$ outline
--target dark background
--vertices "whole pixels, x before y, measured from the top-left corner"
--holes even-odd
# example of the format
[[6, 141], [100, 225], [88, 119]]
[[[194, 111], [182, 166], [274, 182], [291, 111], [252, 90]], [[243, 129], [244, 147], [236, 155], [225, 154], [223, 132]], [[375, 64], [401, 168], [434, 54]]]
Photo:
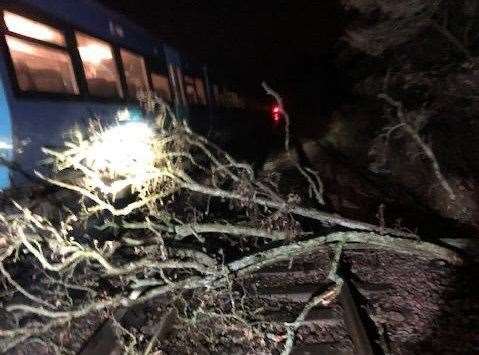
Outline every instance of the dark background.
[[127, 16], [132, 20], [163, 40], [175, 46], [194, 59], [203, 62], [225, 74], [230, 84], [251, 94], [261, 95], [260, 84], [264, 79], [282, 94], [292, 110], [309, 112], [328, 111], [335, 103], [341, 95], [341, 78], [334, 64], [335, 58], [335, 49], [342, 33], [345, 21], [341, 6], [337, 0], [298, 0], [282, 1], [278, 0], [242, 1], [213, 0], [203, 1], [174, 0], [148, 1], [122, 0], [100, 0], [107, 6]]

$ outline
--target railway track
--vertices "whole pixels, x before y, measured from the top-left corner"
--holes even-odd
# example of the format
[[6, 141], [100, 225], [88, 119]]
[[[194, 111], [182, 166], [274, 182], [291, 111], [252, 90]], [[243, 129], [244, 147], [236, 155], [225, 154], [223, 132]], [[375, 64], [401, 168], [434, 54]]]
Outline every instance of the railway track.
[[[250, 304], [250, 308], [263, 309], [257, 313], [257, 321], [268, 324], [280, 333], [286, 323], [292, 323], [310, 300], [330, 286], [332, 282], [327, 279], [329, 264], [329, 254], [326, 251], [310, 255], [292, 262], [281, 262], [258, 271], [239, 281], [246, 296], [245, 302]], [[291, 354], [296, 355], [375, 355], [379, 353], [373, 350], [373, 343], [370, 338], [361, 318], [357, 302], [350, 289], [355, 286], [346, 281], [336, 301], [327, 307], [318, 306], [311, 309], [301, 326], [296, 331], [295, 340]], [[79, 354], [83, 355], [108, 354], [119, 354], [119, 345], [112, 327], [111, 321], [107, 321], [87, 343]], [[120, 320], [126, 312], [122, 310], [115, 316]]]
[[[469, 268], [463, 273], [439, 260], [420, 260], [413, 256], [401, 255], [386, 251], [356, 250], [346, 250], [343, 257], [344, 265], [341, 276], [348, 282], [337, 300], [326, 307], [314, 307], [295, 332], [292, 354], [302, 355], [423, 354], [430, 353], [465, 354], [474, 353], [474, 326], [477, 322], [474, 283], [477, 268]], [[264, 268], [237, 281], [236, 289], [242, 296], [243, 304], [239, 305], [241, 296], [236, 297], [238, 307], [252, 311], [248, 320], [271, 340], [266, 352], [242, 351], [242, 344], [239, 351], [211, 351], [206, 342], [204, 347], [197, 347], [197, 354], [278, 354], [284, 349], [286, 324], [294, 322], [312, 297], [321, 293], [331, 285], [328, 279], [330, 260], [328, 251], [316, 251], [297, 259], [278, 263]], [[120, 354], [111, 350], [120, 348], [111, 330], [109, 339], [108, 322], [88, 343], [80, 354], [84, 355], [101, 354]], [[170, 333], [163, 332], [164, 337], [158, 339], [167, 354], [186, 353], [181, 351], [183, 343], [176, 343], [176, 334], [182, 331], [183, 324], [179, 321], [174, 326], [170, 324]], [[220, 295], [220, 303], [229, 300], [229, 295]], [[164, 318], [162, 314], [150, 314], [156, 319]], [[121, 322], [127, 327], [133, 325]]]
[[[297, 331], [291, 354], [298, 355], [375, 355], [381, 353], [370, 336], [360, 314], [360, 309], [356, 298], [350, 290], [356, 287], [351, 282], [346, 281], [337, 300], [328, 307], [318, 306], [313, 308]], [[329, 255], [325, 252], [320, 254], [316, 253], [301, 261], [290, 263], [279, 263], [259, 271], [244, 281], [252, 288], [256, 303], [262, 304], [265, 310], [262, 315], [263, 321], [281, 324], [294, 322], [297, 316], [312, 298], [325, 290], [331, 283], [327, 278]]]

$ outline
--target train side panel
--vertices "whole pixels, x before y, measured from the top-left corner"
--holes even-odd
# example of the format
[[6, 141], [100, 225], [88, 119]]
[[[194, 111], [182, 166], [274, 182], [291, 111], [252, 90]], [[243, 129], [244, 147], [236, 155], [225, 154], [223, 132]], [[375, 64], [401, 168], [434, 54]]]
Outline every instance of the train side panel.
[[[8, 85], [8, 75], [6, 65], [4, 58], [0, 55], [0, 158], [9, 161], [12, 159], [13, 149], [13, 143], [11, 123], [11, 114], [10, 110], [11, 92]], [[3, 164], [0, 164], [0, 189], [8, 187], [10, 183], [9, 168]]]
[[[132, 110], [137, 110], [137, 105], [120, 100], [108, 101], [90, 99], [81, 95], [75, 98], [53, 97], [28, 97], [16, 94], [13, 85], [14, 76], [12, 68], [8, 66], [8, 52], [2, 52], [1, 64], [0, 103], [0, 139], [14, 145], [13, 159], [17, 168], [21, 173], [13, 171], [12, 180], [14, 185], [22, 185], [28, 182], [28, 175], [32, 176], [35, 170], [47, 170], [43, 163], [45, 156], [41, 151], [41, 147], [60, 147], [75, 127], [85, 128], [91, 119], [100, 119], [105, 125], [113, 121], [118, 111], [128, 107]], [[107, 41], [119, 47], [138, 52], [145, 56], [154, 56], [161, 52], [161, 43], [155, 40], [144, 31], [119, 15], [114, 14], [96, 3], [86, 0], [18, 0], [0, 2], [9, 10], [19, 9], [20, 13], [28, 18], [37, 19], [32, 15], [37, 11], [41, 17], [49, 18], [53, 23], [59, 21], [59, 28], [63, 30], [64, 24]], [[8, 171], [3, 166], [0, 170], [0, 186], [8, 187]]]

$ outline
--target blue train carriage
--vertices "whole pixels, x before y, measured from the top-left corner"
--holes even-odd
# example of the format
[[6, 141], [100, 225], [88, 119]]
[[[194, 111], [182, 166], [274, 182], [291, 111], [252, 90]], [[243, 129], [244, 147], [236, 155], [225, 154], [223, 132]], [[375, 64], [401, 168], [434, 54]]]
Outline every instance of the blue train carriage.
[[[210, 80], [209, 68], [189, 60], [172, 47], [158, 40], [120, 14], [113, 12], [92, 0], [0, 0], [0, 47], [0, 158], [0, 189], [12, 186], [22, 186], [29, 183], [34, 170], [48, 171], [41, 163], [43, 158], [41, 147], [57, 147], [62, 145], [66, 137], [74, 127], [85, 127], [94, 116], [106, 123], [114, 120], [118, 112], [129, 113], [130, 119], [141, 118], [136, 101], [138, 92], [152, 90], [172, 105], [181, 119], [188, 119], [193, 127], [205, 135], [215, 131], [219, 143], [232, 143], [231, 132], [259, 132], [251, 123], [252, 114], [244, 108], [253, 108], [258, 112], [256, 105], [245, 105], [246, 101], [235, 92], [219, 85], [220, 80]], [[243, 137], [239, 136], [239, 146], [243, 143]], [[238, 112], [243, 111], [243, 118]]]
[[[193, 102], [191, 96], [190, 79], [194, 78], [198, 101], [206, 108], [208, 91], [205, 85], [206, 79], [199, 72], [183, 74], [183, 58], [175, 49], [160, 42], [142, 29], [121, 16], [90, 0], [16, 0], [12, 1], [0, 1], [0, 24], [2, 31], [0, 65], [0, 149], [3, 163], [0, 169], [0, 188], [26, 184], [35, 169], [45, 169], [40, 164], [43, 158], [41, 147], [45, 146], [56, 147], [61, 146], [67, 134], [76, 126], [84, 127], [92, 117], [98, 117], [106, 123], [114, 119], [117, 113], [128, 108], [130, 113], [138, 112], [135, 100], [139, 91], [152, 90], [172, 104], [182, 118], [188, 118], [188, 103]], [[16, 168], [12, 170], [6, 166], [11, 160]]]

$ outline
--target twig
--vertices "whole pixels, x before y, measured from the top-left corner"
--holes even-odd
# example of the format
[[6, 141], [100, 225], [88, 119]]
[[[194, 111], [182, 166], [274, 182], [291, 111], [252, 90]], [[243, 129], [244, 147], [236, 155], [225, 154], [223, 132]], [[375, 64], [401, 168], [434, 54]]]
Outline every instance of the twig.
[[294, 343], [295, 333], [299, 327], [303, 325], [306, 318], [310, 311], [315, 307], [319, 305], [323, 306], [327, 306], [336, 299], [340, 292], [343, 285], [343, 281], [338, 279], [338, 282], [333, 286], [326, 291], [315, 297], [310, 301], [308, 303], [301, 312], [296, 319], [294, 323], [287, 324], [287, 339], [283, 350], [280, 355], [288, 355], [291, 353]]
[[[351, 220], [340, 216], [340, 215], [324, 212], [314, 209], [310, 209], [297, 206], [288, 206], [284, 203], [279, 203], [265, 198], [244, 196], [240, 194], [216, 188], [201, 185], [191, 181], [183, 184], [184, 188], [211, 196], [218, 197], [246, 202], [252, 202], [262, 206], [286, 211], [304, 217], [316, 220], [331, 225], [336, 225], [356, 230], [362, 230], [380, 232], [382, 227], [367, 223]], [[394, 236], [417, 239], [417, 236], [411, 233], [401, 231], [396, 229], [387, 228], [383, 230], [385, 234], [389, 234]]]
[[192, 224], [180, 225], [175, 227], [175, 232], [178, 237], [182, 238], [198, 233], [220, 233], [235, 236], [251, 236], [263, 238], [271, 240], [284, 240], [288, 238], [287, 232], [277, 231], [273, 231], [256, 228], [244, 227], [233, 225], [215, 224]]
[[283, 101], [280, 95], [275, 91], [271, 88], [270, 88], [266, 82], [263, 82], [262, 85], [267, 94], [273, 97], [277, 103], [279, 108], [279, 113], [283, 115], [285, 119], [285, 139], [284, 143], [285, 149], [288, 153], [290, 149], [290, 118], [288, 113], [284, 108]]
[[400, 125], [396, 125], [395, 128], [401, 128], [405, 130], [419, 147], [427, 157], [430, 161], [433, 171], [433, 172], [440, 184], [447, 193], [450, 199], [454, 201], [456, 198], [455, 194], [450, 185], [442, 173], [439, 164], [435, 155], [431, 148], [426, 144], [415, 129], [407, 122], [405, 114], [402, 103], [399, 102], [393, 99], [387, 94], [380, 94], [378, 97], [384, 100], [392, 106], [396, 108], [397, 116], [400, 121]]
[[403, 239], [399, 239], [381, 235], [374, 233], [351, 232], [337, 232], [303, 241], [293, 243], [266, 251], [254, 254], [228, 264], [228, 268], [240, 276], [254, 272], [279, 261], [290, 260], [291, 258], [309, 254], [318, 249], [326, 245], [340, 243], [344, 243], [351, 247], [355, 245], [364, 248], [364, 245], [409, 255], [413, 255], [428, 258], [435, 258], [446, 261], [454, 265], [460, 265], [463, 261], [461, 257], [453, 251], [430, 243]]
[[173, 321], [170, 319], [176, 315], [176, 310], [174, 309], [170, 309], [163, 315], [157, 327], [157, 328], [149, 342], [144, 353], [144, 355], [149, 355], [153, 349], [159, 339], [160, 339], [164, 336], [165, 330], [169, 325], [168, 323], [170, 323]]
[[0, 271], [4, 277], [8, 280], [8, 282], [12, 284], [15, 288], [17, 290], [26, 297], [34, 302], [45, 306], [50, 308], [55, 309], [56, 307], [50, 303], [38, 297], [33, 295], [26, 290], [19, 284], [14, 280], [4, 267], [3, 263], [1, 261], [0, 264]]
[[[317, 201], [320, 205], [324, 205], [323, 190], [323, 184], [317, 172], [311, 171], [313, 170], [307, 168], [303, 168], [297, 160], [295, 165], [298, 170], [306, 179], [310, 186]], [[273, 97], [277, 103], [279, 109], [279, 113], [283, 115], [285, 119], [285, 150], [291, 158], [290, 145], [290, 117], [288, 111], [284, 107], [283, 101], [281, 96], [264, 82], [263, 81], [262, 85], [267, 94]], [[316, 179], [316, 184], [310, 177], [307, 172], [311, 173]]]

